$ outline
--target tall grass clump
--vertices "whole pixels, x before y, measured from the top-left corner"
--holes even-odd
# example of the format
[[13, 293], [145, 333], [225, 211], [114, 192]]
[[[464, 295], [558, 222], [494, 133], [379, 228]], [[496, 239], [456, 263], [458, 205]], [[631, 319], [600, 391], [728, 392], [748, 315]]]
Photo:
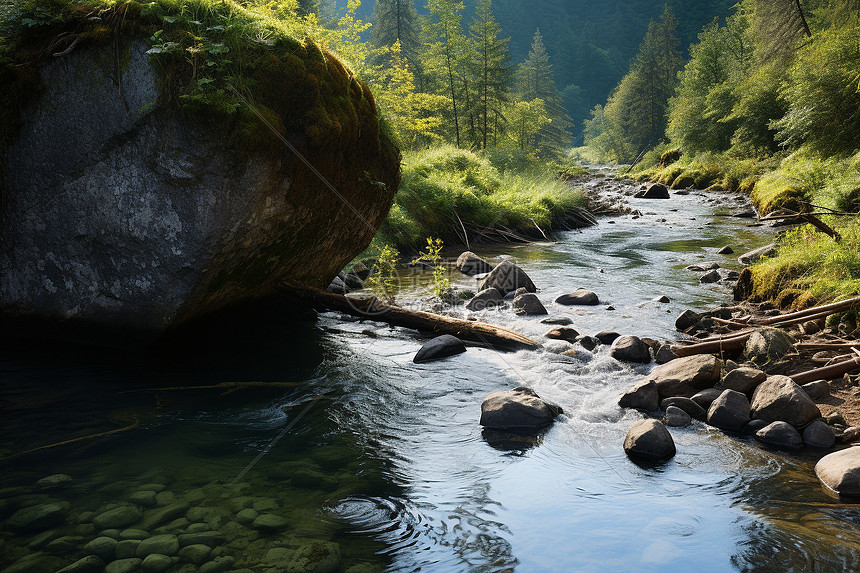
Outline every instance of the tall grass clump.
[[462, 245], [468, 240], [478, 242], [482, 231], [505, 229], [533, 238], [535, 233], [548, 232], [555, 227], [569, 209], [584, 204], [584, 195], [556, 177], [555, 172], [545, 168], [528, 171], [500, 170], [485, 156], [451, 146], [440, 146], [406, 155], [403, 160], [401, 184], [389, 216], [380, 229], [379, 240], [397, 246], [402, 250], [416, 250], [423, 246], [426, 236], [440, 237], [446, 244]]

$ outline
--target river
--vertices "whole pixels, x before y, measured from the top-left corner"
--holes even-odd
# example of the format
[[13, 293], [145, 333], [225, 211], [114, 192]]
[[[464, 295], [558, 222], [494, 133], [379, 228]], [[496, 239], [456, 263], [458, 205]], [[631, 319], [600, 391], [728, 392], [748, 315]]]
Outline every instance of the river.
[[[167, 358], [6, 344], [0, 351], [0, 520], [0, 567], [7, 571], [53, 571], [86, 555], [85, 544], [98, 537], [113, 537], [127, 548], [102, 552], [104, 562], [146, 557], [140, 538], [220, 531], [198, 559], [184, 547], [166, 564], [173, 571], [339, 571], [357, 573], [376, 571], [688, 571], [846, 571], [860, 568], [860, 510], [837, 504], [824, 493], [811, 469], [821, 453], [787, 455], [699, 424], [671, 430], [679, 452], [669, 463], [643, 468], [629, 461], [621, 448], [626, 430], [642, 415], [617, 408], [617, 397], [652, 366], [619, 364], [602, 348], [565, 357], [566, 342], [548, 342], [543, 350], [503, 353], [477, 347], [445, 361], [413, 365], [420, 337], [402, 329], [325, 314], [317, 320], [288, 320], [291, 308], [272, 308], [263, 323], [231, 324]], [[735, 196], [693, 193], [666, 200], [629, 199], [643, 216], [604, 218], [599, 226], [560, 235], [558, 242], [473, 249], [493, 263], [509, 257], [530, 273], [551, 316], [568, 316], [582, 335], [604, 330], [663, 339], [675, 337], [673, 320], [685, 308], [707, 308], [731, 301], [730, 290], [722, 284], [702, 285], [686, 265], [714, 261], [737, 269], [736, 260], [715, 254], [725, 244], [740, 252], [768, 243], [771, 231], [730, 215], [749, 207]], [[479, 427], [480, 403], [489, 392], [526, 385], [563, 407], [566, 414], [535, 441], [503, 439]], [[551, 327], [507, 310], [481, 313], [481, 318], [538, 339]], [[580, 287], [595, 291], [602, 301], [598, 307], [560, 307], [551, 301]], [[427, 276], [403, 273], [401, 303], [417, 303], [427, 296]], [[472, 278], [451, 276], [457, 287], [475, 288]]]

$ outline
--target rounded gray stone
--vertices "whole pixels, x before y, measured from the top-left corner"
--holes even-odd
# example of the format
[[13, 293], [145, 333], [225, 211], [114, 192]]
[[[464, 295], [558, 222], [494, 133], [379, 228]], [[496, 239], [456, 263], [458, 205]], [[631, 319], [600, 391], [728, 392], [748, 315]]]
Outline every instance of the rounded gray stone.
[[785, 422], [778, 421], [769, 424], [755, 433], [756, 439], [764, 443], [775, 446], [786, 448], [798, 448], [803, 444], [803, 440], [799, 432], [792, 426]]
[[813, 447], [826, 448], [830, 448], [834, 446], [836, 438], [832, 428], [822, 420], [816, 420], [806, 427], [803, 432], [803, 442], [807, 445]]
[[724, 390], [722, 394], [712, 403], [708, 411], [708, 423], [713, 426], [730, 431], [740, 432], [750, 420], [750, 406], [748, 398], [742, 393], [732, 390]]
[[663, 420], [666, 426], [673, 427], [683, 427], [689, 425], [692, 420], [691, 416], [686, 412], [677, 406], [669, 406], [666, 410]]
[[212, 550], [209, 546], [201, 544], [193, 544], [181, 548], [178, 554], [180, 561], [191, 563], [198, 565], [204, 563], [209, 557]]
[[93, 523], [97, 529], [123, 529], [140, 521], [142, 517], [140, 510], [133, 506], [129, 505], [125, 505], [109, 510], [97, 516], [93, 519]]
[[634, 424], [627, 433], [624, 443], [624, 451], [631, 457], [652, 460], [661, 460], [673, 457], [677, 451], [671, 435], [661, 422], [650, 419], [645, 419]]
[[141, 541], [136, 550], [136, 557], [144, 558], [152, 554], [159, 554], [169, 556], [176, 556], [179, 550], [179, 542], [177, 536], [172, 534], [159, 534]]

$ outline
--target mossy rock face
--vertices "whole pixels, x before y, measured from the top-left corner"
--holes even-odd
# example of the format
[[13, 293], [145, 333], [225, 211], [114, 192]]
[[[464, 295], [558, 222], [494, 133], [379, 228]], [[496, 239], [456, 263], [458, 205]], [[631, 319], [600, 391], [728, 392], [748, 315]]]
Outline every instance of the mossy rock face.
[[275, 292], [285, 280], [322, 288], [369, 243], [388, 212], [400, 179], [399, 152], [382, 131], [371, 94], [340, 62], [308, 41], [295, 51], [249, 47], [260, 52], [246, 96], [252, 107], [242, 105], [229, 115], [201, 106], [192, 110], [165, 90], [163, 71], [147, 54], [149, 44], [132, 36], [117, 36], [121, 49], [94, 43], [40, 65], [35, 83], [40, 87], [27, 104], [17, 108], [20, 125], [0, 149], [7, 174], [4, 209], [0, 222], [0, 319], [75, 320], [83, 324], [135, 329], [156, 334], [174, 325], [238, 302], [262, 298]]

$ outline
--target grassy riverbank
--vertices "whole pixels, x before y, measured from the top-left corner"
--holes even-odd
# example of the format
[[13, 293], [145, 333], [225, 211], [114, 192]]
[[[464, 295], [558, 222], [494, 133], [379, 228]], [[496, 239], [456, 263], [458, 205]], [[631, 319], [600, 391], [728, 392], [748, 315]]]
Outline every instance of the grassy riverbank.
[[439, 237], [447, 244], [462, 244], [481, 241], [481, 235], [493, 235], [500, 230], [528, 238], [537, 238], [557, 227], [571, 208], [584, 206], [584, 193], [573, 189], [558, 177], [558, 171], [568, 167], [524, 162], [512, 157], [480, 154], [446, 145], [404, 155], [402, 167], [402, 181], [393, 206], [376, 239], [377, 244], [389, 244], [402, 251], [416, 250], [424, 246], [426, 237]]

